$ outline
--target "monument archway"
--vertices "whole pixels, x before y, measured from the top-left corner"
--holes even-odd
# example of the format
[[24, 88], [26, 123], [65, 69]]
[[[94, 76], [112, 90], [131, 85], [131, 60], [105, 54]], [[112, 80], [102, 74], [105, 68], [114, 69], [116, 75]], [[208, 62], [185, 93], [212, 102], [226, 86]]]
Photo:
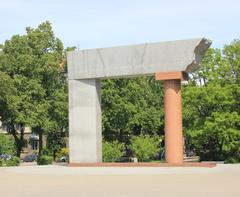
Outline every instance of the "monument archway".
[[194, 39], [134, 45], [95, 49], [84, 50], [68, 52], [67, 56], [69, 85], [69, 144], [70, 164], [85, 163], [93, 163], [102, 162], [102, 137], [101, 114], [101, 79], [114, 78], [116, 77], [121, 78], [134, 76], [155, 75], [156, 80], [162, 80], [164, 83], [164, 101], [165, 123], [165, 154], [166, 162], [174, 164], [179, 164], [183, 162], [183, 143], [182, 120], [181, 95], [181, 80], [187, 80], [188, 74], [193, 72], [200, 67], [200, 62], [203, 55], [212, 43], [203, 37], [198, 39]]

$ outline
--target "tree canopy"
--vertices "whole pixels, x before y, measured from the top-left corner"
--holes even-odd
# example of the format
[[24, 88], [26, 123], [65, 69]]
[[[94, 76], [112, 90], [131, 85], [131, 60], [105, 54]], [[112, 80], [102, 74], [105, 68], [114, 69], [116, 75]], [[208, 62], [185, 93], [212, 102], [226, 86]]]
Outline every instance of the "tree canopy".
[[128, 143], [130, 139], [130, 136], [135, 135], [147, 134], [152, 135], [159, 134], [159, 135], [163, 133], [163, 99], [162, 83], [156, 80], [152, 77], [138, 77], [140, 78], [126, 79], [116, 79], [104, 80], [102, 83], [102, 93], [103, 125], [103, 131], [104, 139], [109, 140], [117, 140]]
[[235, 40], [230, 44], [225, 46], [223, 50], [213, 49], [209, 49], [202, 63], [203, 64], [202, 68], [192, 75], [192, 77], [189, 83], [183, 87], [184, 128], [187, 140], [187, 149], [195, 149], [202, 160], [223, 160], [233, 157], [240, 161], [240, 99], [240, 79], [239, 75], [240, 67], [240, 40]]
[[[17, 124], [22, 125], [22, 129], [26, 125], [31, 127], [33, 131], [39, 134], [40, 140], [40, 153], [41, 151], [41, 138], [43, 133], [53, 130], [61, 129], [67, 126], [67, 87], [66, 80], [60, 66], [61, 62], [64, 58], [63, 44], [54, 34], [50, 23], [48, 21], [39, 25], [36, 29], [28, 27], [26, 29], [26, 35], [14, 35], [11, 39], [6, 41], [1, 47], [0, 66], [0, 71], [4, 73], [6, 79], [10, 79], [6, 82], [13, 86], [12, 91], [9, 95], [15, 95], [13, 96], [10, 104], [7, 99], [3, 99], [8, 107], [2, 109], [1, 118], [4, 123], [8, 125], [9, 132], [14, 135], [17, 141], [15, 125]], [[21, 139], [18, 144], [18, 151], [21, 151], [23, 145]]]

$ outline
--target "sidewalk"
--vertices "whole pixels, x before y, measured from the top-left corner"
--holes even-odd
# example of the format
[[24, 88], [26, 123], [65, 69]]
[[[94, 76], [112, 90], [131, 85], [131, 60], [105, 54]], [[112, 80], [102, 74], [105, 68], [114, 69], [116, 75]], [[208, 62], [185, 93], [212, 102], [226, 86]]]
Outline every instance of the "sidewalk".
[[12, 197], [56, 197], [90, 197], [94, 196], [99, 197], [150, 197], [154, 196], [173, 197], [181, 196], [208, 197], [225, 197], [240, 196], [239, 188], [240, 178], [240, 164], [230, 165], [218, 164], [215, 168], [181, 167], [139, 167], [123, 167], [125, 168], [117, 167], [81, 167], [47, 166], [28, 166], [5, 168], [0, 168], [0, 192], [1, 196]]

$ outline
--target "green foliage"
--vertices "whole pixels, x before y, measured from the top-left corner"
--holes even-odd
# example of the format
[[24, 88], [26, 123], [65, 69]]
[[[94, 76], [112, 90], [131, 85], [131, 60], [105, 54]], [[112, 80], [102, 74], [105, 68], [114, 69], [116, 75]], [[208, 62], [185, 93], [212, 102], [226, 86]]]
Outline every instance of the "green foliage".
[[240, 163], [240, 160], [232, 157], [229, 158], [224, 161], [225, 164], [232, 163]]
[[58, 131], [61, 131], [68, 127], [67, 103], [67, 83], [63, 72], [64, 58], [63, 44], [54, 34], [50, 23], [47, 21], [34, 28], [26, 27], [26, 35], [14, 35], [11, 39], [6, 41], [1, 47], [0, 54], [0, 107], [0, 114], [1, 120], [9, 127], [9, 133], [13, 134], [17, 145], [19, 155], [23, 147], [22, 136], [24, 132], [22, 131], [21, 137], [18, 136], [15, 127], [16, 123], [25, 126], [30, 126], [35, 133], [39, 134], [40, 146], [39, 150], [41, 153], [42, 145], [42, 137], [43, 133]]
[[14, 144], [14, 139], [10, 136], [8, 136], [4, 134], [0, 134], [0, 155], [2, 154], [6, 154], [15, 155], [16, 151], [15, 142]]
[[[19, 101], [16, 95], [17, 93], [17, 91], [14, 85], [13, 81], [9, 75], [5, 73], [0, 71], [0, 110], [0, 120], [3, 121], [4, 121], [4, 117], [9, 117], [15, 113], [15, 109], [17, 106]], [[1, 52], [0, 54], [0, 59], [1, 57]]]
[[13, 157], [9, 160], [3, 161], [3, 165], [6, 166], [19, 166], [20, 162], [20, 158], [18, 157], [14, 157], [16, 156]]
[[42, 154], [44, 155], [51, 156], [51, 152], [45, 145], [42, 149]]
[[183, 87], [183, 100], [184, 128], [187, 141], [186, 145], [187, 149], [193, 150], [194, 149], [200, 157], [201, 160], [234, 160], [238, 161], [240, 158], [240, 121], [239, 117], [240, 111], [240, 79], [239, 75], [240, 67], [240, 44], [239, 40], [236, 40], [229, 45], [225, 45], [223, 51], [215, 49], [209, 49], [202, 63], [203, 64], [202, 68], [192, 75], [191, 81]]
[[17, 157], [13, 156], [12, 158], [8, 160], [0, 159], [0, 167], [5, 167], [8, 166], [6, 167], [11, 166], [19, 166], [20, 162], [20, 159]]
[[110, 142], [105, 142], [107, 141], [103, 142], [103, 161], [106, 162], [113, 162], [118, 161], [126, 154], [125, 152], [125, 148], [123, 143], [120, 143], [116, 141]]
[[239, 130], [235, 129], [237, 125], [240, 121], [240, 116], [236, 112], [230, 113], [219, 113], [217, 112], [213, 114], [213, 117], [209, 118], [205, 121], [202, 129], [196, 132], [196, 134], [193, 138], [193, 143], [196, 150], [199, 155], [201, 160], [224, 160], [230, 158], [240, 159], [240, 134]]
[[125, 79], [116, 79], [106, 80], [102, 81], [102, 107], [103, 111], [102, 115], [103, 123], [103, 135], [105, 140], [108, 141], [118, 140], [119, 141], [128, 144], [130, 136], [134, 135], [147, 134], [151, 135], [158, 134], [162, 134], [163, 130], [163, 103], [162, 83], [156, 80], [152, 77], [137, 77], [139, 78]]
[[56, 154], [56, 160], [59, 161], [62, 157], [66, 157], [68, 161], [69, 156], [69, 152], [68, 148], [63, 148], [59, 150]]
[[157, 156], [160, 151], [160, 144], [161, 140], [158, 136], [154, 136], [152, 137], [148, 135], [139, 135], [141, 136], [136, 136], [131, 139], [130, 149], [132, 150], [134, 156], [138, 158], [138, 160], [142, 162], [149, 161], [155, 157]]
[[49, 154], [51, 154], [54, 159], [55, 160], [57, 156], [55, 155], [65, 146], [65, 142], [64, 139], [65, 133], [63, 132], [54, 131], [52, 132], [48, 132], [47, 139], [47, 148], [49, 152]]
[[52, 164], [53, 160], [54, 159], [50, 156], [46, 155], [42, 155], [38, 158], [37, 163], [39, 165], [48, 165]]

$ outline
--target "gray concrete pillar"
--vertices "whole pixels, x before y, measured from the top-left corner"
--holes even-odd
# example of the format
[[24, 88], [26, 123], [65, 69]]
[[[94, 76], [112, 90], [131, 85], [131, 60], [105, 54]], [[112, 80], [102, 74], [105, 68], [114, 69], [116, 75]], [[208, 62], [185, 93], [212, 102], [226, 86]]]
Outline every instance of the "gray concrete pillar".
[[101, 117], [101, 100], [100, 85], [100, 81], [95, 79], [85, 79], [83, 80], [69, 80], [69, 144], [70, 164], [79, 163], [94, 163], [102, 161], [102, 140]]

